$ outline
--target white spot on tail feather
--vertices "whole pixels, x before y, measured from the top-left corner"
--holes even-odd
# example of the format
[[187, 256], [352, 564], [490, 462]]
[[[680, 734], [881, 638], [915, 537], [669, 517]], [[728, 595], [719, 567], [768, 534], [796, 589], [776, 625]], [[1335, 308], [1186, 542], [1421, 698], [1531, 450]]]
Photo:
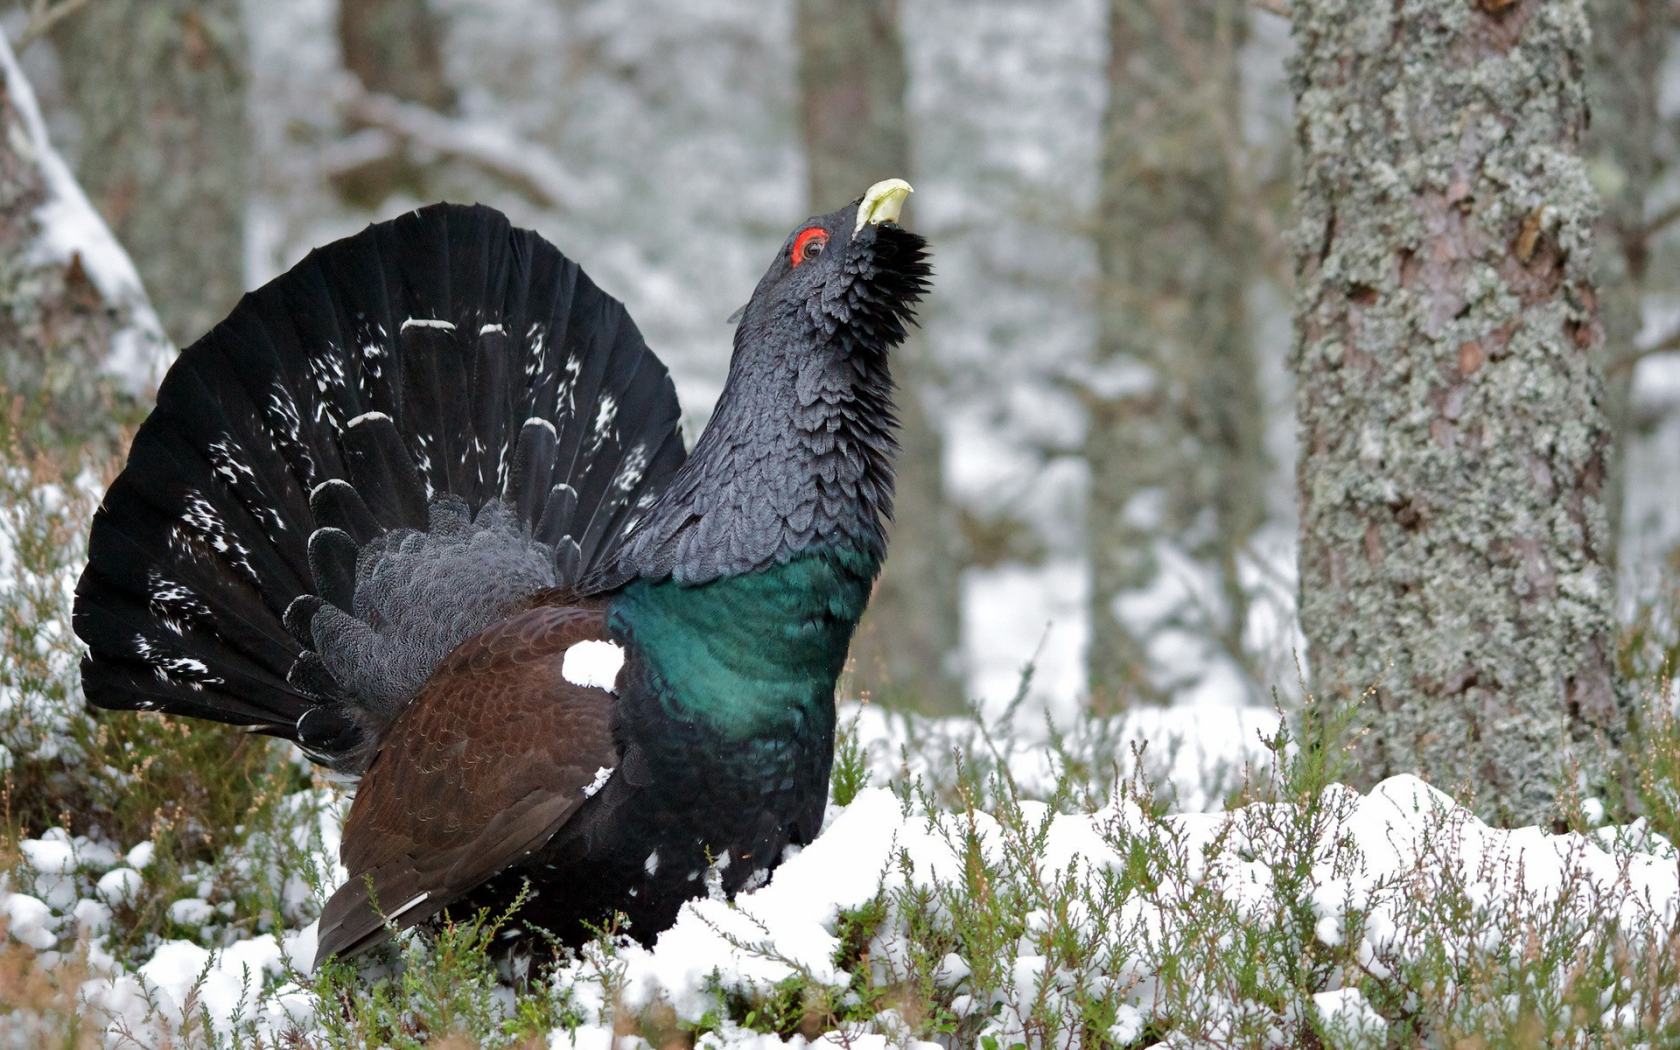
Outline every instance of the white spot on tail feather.
[[534, 423], [546, 428], [549, 432], [557, 437], [557, 430], [554, 424], [549, 420], [538, 417], [532, 417], [527, 419], [523, 425], [528, 426]]
[[239, 457], [239, 450], [229, 435], [224, 434], [210, 445], [209, 450], [214, 472], [230, 485], [237, 485], [241, 479], [255, 481], [255, 474]]
[[334, 403], [342, 400], [345, 392], [345, 374], [343, 361], [338, 355], [337, 348], [329, 342], [324, 354], [309, 357], [307, 364], [318, 395], [314, 407], [313, 418], [316, 423], [326, 422], [335, 432], [342, 430], [341, 418], [336, 409]]
[[145, 636], [136, 634], [133, 641], [135, 653], [144, 662], [152, 666], [155, 676], [165, 684], [182, 685], [197, 691], [207, 684], [223, 684], [222, 678], [210, 675], [208, 666], [201, 661], [191, 657], [170, 654], [154, 645]]
[[529, 327], [526, 338], [529, 342], [529, 351], [526, 357], [524, 372], [528, 381], [546, 370], [546, 347], [542, 323], [534, 322]]
[[650, 458], [645, 442], [638, 442], [626, 454], [613, 483], [613, 487], [622, 492], [630, 492], [643, 478]]
[[266, 404], [265, 415], [270, 431], [275, 437], [275, 444], [288, 465], [304, 484], [311, 484], [316, 472], [313, 458], [301, 438], [301, 416], [290, 391], [281, 383], [276, 382], [272, 385]]
[[365, 423], [381, 420], [389, 421], [390, 417], [385, 413], [377, 411], [370, 411], [361, 414], [351, 419], [347, 425], [350, 429]]
[[164, 577], [158, 569], [152, 568], [148, 572], [149, 608], [155, 619], [164, 627], [177, 635], [183, 635], [187, 625], [209, 623], [212, 619], [211, 611], [195, 593], [182, 584]]
[[184, 511], [181, 521], [171, 529], [171, 546], [179, 553], [191, 556], [195, 539], [224, 556], [229, 563], [241, 570], [248, 579], [260, 587], [262, 582], [250, 561], [251, 551], [235, 537], [216, 508], [198, 490], [188, 489], [183, 497]]
[[576, 412], [575, 395], [576, 385], [581, 375], [582, 363], [575, 354], [568, 357], [561, 374], [557, 375], [555, 399], [557, 411], [562, 412], [568, 417]]
[[505, 329], [501, 324], [495, 323], [490, 323], [482, 325], [479, 331], [480, 336], [492, 333], [501, 334], [505, 334]]
[[224, 434], [209, 446], [209, 457], [215, 475], [236, 494], [252, 517], [267, 525], [269, 538], [274, 540], [278, 533], [287, 531], [287, 526], [276, 508], [264, 499], [251, 497], [257, 485], [256, 473], [240, 458], [240, 450], [230, 435]]
[[644, 862], [644, 871], [651, 876], [656, 875], [659, 868], [660, 861], [659, 852], [656, 850], [648, 855]]
[[403, 321], [400, 327], [400, 331], [406, 330], [411, 327], [419, 327], [432, 328], [453, 331], [457, 326], [453, 323], [445, 320], [437, 319], [409, 318]]
[[617, 674], [624, 661], [624, 650], [613, 642], [591, 640], [577, 643], [568, 648], [563, 660], [562, 676], [573, 685], [597, 687], [611, 691], [615, 688]]
[[612, 433], [612, 426], [618, 410], [617, 401], [609, 394], [603, 393], [599, 396], [597, 412], [592, 431], [589, 451], [593, 453], [599, 450]]

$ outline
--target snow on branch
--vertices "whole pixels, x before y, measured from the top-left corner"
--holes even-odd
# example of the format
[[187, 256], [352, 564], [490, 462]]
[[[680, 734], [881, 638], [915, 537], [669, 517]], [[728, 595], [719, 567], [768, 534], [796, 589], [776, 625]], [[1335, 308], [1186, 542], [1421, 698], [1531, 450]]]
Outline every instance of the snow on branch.
[[41, 199], [33, 214], [34, 238], [25, 251], [25, 262], [35, 266], [53, 265], [83, 272], [112, 312], [115, 321], [102, 367], [130, 394], [143, 395], [156, 385], [174, 354], [133, 263], [75, 179], [68, 165], [51, 145], [37, 100], [4, 34], [0, 32], [0, 70], [5, 98], [24, 134], [8, 135], [7, 146], [38, 174], [39, 185], [31, 188]]
[[569, 172], [565, 164], [548, 149], [513, 135], [489, 123], [445, 116], [430, 108], [366, 90], [354, 76], [347, 76], [340, 91], [343, 115], [366, 127], [329, 149], [323, 159], [323, 174], [330, 177], [404, 150], [461, 160], [504, 180], [536, 206], [574, 211], [584, 209], [590, 194], [585, 181]]

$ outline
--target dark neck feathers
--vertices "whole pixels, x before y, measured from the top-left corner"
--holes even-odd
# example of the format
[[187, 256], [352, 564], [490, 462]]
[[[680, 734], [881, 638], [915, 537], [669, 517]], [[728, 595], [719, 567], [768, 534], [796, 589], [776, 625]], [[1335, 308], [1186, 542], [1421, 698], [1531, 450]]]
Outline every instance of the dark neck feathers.
[[823, 547], [852, 547], [878, 564], [885, 550], [884, 520], [891, 514], [895, 420], [885, 346], [872, 346], [821, 310], [806, 306], [749, 318], [736, 333], [736, 349], [725, 388], [710, 423], [672, 484], [627, 542], [618, 564], [626, 575], [699, 583], [786, 563], [800, 553]]

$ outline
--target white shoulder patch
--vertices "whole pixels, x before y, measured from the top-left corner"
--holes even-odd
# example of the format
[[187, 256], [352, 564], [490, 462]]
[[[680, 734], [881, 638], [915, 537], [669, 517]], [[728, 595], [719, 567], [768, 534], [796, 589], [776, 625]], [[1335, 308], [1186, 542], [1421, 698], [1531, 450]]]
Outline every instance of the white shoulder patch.
[[624, 661], [624, 650], [615, 643], [604, 641], [583, 641], [571, 646], [563, 657], [562, 676], [573, 685], [597, 687], [613, 692], [618, 672]]
[[603, 767], [598, 768], [591, 783], [583, 788], [585, 798], [591, 798], [603, 788], [607, 781], [615, 771], [616, 767]]

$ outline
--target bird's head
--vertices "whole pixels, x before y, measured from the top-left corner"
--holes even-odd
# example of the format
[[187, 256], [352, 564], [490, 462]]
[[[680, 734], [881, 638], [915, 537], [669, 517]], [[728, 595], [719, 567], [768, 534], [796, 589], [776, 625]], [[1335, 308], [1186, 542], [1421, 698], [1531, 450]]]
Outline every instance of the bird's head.
[[611, 578], [672, 578], [689, 585], [776, 564], [807, 550], [845, 548], [865, 553], [870, 566], [878, 565], [886, 544], [883, 519], [891, 514], [895, 420], [888, 351], [904, 339], [914, 306], [927, 286], [926, 241], [896, 223], [910, 185], [896, 178], [875, 184], [858, 200], [834, 212], [807, 219], [792, 231], [740, 315], [728, 377], [713, 414], [687, 461], [626, 542]]
[[914, 306], [926, 289], [931, 270], [926, 260], [926, 240], [897, 224], [911, 187], [902, 179], [889, 179], [872, 185], [862, 197], [833, 212], [808, 219], [791, 232], [739, 316], [737, 345], [792, 342], [846, 356], [883, 353], [903, 340]]

